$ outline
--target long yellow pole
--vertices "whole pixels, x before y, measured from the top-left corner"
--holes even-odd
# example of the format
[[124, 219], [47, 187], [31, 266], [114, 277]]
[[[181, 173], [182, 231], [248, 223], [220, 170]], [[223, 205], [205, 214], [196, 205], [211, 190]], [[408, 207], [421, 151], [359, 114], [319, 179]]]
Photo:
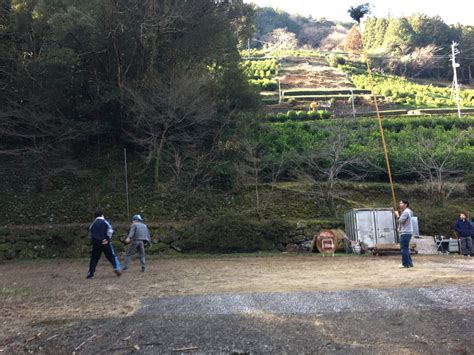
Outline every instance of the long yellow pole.
[[390, 164], [387, 148], [384, 135], [384, 130], [375, 92], [375, 87], [372, 75], [367, 51], [363, 42], [362, 33], [359, 23], [359, 31], [361, 39], [363, 51], [363, 54], [365, 58], [368, 72], [369, 83], [371, 88], [371, 92], [377, 116], [379, 129], [382, 143], [383, 147], [385, 161], [389, 180], [392, 198], [393, 206], [396, 211], [397, 209], [397, 201], [395, 193]]

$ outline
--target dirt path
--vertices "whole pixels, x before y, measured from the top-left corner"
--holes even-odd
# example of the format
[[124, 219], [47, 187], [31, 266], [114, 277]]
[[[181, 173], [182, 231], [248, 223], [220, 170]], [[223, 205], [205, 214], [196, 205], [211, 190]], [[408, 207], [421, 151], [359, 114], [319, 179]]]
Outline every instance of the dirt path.
[[0, 264], [0, 287], [2, 299], [0, 314], [2, 320], [0, 341], [19, 332], [25, 327], [41, 322], [74, 319], [121, 317], [129, 315], [136, 311], [142, 299], [170, 296], [266, 292], [331, 291], [343, 290], [460, 285], [474, 285], [474, 259], [437, 256], [415, 257], [415, 268], [411, 270], [398, 269], [399, 257], [369, 257], [341, 256], [333, 258], [314, 255], [282, 255], [262, 257], [241, 257], [166, 259], [150, 260], [148, 273], [140, 273], [137, 260], [132, 264], [132, 268], [118, 279], [102, 259], [94, 279], [86, 281], [87, 260], [36, 261]]

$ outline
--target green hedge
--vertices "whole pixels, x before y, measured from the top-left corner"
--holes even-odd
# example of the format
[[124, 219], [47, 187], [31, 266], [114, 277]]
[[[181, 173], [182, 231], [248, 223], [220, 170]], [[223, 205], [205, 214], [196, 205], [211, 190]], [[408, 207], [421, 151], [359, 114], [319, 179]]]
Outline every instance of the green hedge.
[[[285, 95], [290, 94], [291, 96], [314, 95], [351, 95], [351, 89], [344, 88], [336, 89], [330, 89], [310, 88], [306, 88], [302, 89], [298, 88], [296, 89], [292, 89], [284, 90], [283, 93]], [[370, 95], [371, 91], [369, 90], [359, 89], [353, 88], [353, 95]]]
[[[369, 100], [372, 100], [372, 97], [369, 95], [353, 94], [355, 95], [335, 94], [333, 95], [300, 95], [296, 96], [290, 95], [286, 95], [282, 98], [285, 100], [295, 100], [302, 101], [323, 100], [325, 101], [333, 99], [336, 100], [351, 100], [353, 96], [356, 100], [362, 98]], [[382, 95], [375, 95], [379, 99], [383, 99], [386, 97]]]
[[274, 79], [269, 79], [266, 78], [262, 79], [250, 79], [249, 82], [251, 84], [257, 86], [263, 90], [266, 91], [276, 91], [278, 88], [278, 82]]
[[[436, 107], [455, 106], [456, 102], [452, 97], [452, 92], [450, 87], [436, 87], [432, 85], [423, 85], [412, 82], [403, 77], [373, 73], [374, 90], [377, 95], [384, 95], [396, 104], [407, 106], [426, 107]], [[371, 87], [365, 66], [360, 63], [352, 63], [339, 66], [341, 69], [351, 74], [351, 80], [355, 86], [359, 89], [367, 90]], [[470, 107], [474, 106], [474, 90], [463, 90], [460, 91], [461, 106], [466, 107]]]
[[264, 119], [271, 122], [277, 122], [296, 121], [317, 120], [328, 119], [332, 117], [332, 113], [324, 110], [310, 111], [297, 111], [291, 110], [286, 113], [270, 113], [265, 115]]

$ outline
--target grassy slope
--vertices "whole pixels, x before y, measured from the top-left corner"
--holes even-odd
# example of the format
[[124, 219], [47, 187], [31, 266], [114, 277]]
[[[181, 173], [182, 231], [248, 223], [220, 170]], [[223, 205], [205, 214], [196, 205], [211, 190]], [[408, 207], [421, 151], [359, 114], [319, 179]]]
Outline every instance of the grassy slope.
[[[310, 225], [318, 224], [324, 227], [331, 227], [342, 224], [343, 213], [350, 208], [379, 207], [390, 207], [392, 203], [388, 183], [340, 183], [336, 201], [338, 216], [330, 216], [319, 190], [309, 183], [297, 182], [278, 183], [272, 193], [269, 186], [262, 187], [261, 203], [266, 206], [263, 215], [263, 219], [283, 219], [296, 224], [299, 220]], [[124, 194], [119, 191], [104, 191], [100, 193], [89, 191], [85, 188], [80, 194], [77, 190], [73, 190], [43, 194], [17, 194], [15, 199], [5, 201], [0, 206], [0, 224], [86, 223], [90, 220], [92, 212], [98, 204], [105, 207], [107, 215], [116, 223], [126, 221]], [[255, 197], [253, 188], [250, 186], [234, 193], [224, 193], [220, 191], [198, 191], [192, 194], [186, 193], [177, 193], [166, 190], [158, 192], [140, 192], [132, 188], [130, 201], [132, 213], [139, 211], [151, 222], [178, 224], [200, 217], [211, 218], [228, 215], [240, 215], [245, 218], [255, 219]], [[431, 234], [438, 232], [450, 234], [451, 226], [460, 210], [474, 210], [474, 201], [460, 191], [443, 206], [437, 206], [431, 202], [428, 194], [421, 185], [396, 185], [397, 198], [410, 199], [415, 212], [420, 218], [420, 228], [422, 233]]]

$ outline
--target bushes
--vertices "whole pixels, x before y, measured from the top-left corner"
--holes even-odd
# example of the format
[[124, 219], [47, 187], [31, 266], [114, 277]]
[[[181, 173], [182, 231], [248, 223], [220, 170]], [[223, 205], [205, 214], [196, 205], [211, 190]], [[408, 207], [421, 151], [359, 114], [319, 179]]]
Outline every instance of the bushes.
[[308, 119], [308, 113], [305, 111], [299, 111], [298, 110], [297, 115], [298, 120], [303, 121]]
[[259, 87], [263, 90], [268, 91], [275, 91], [278, 87], [278, 83], [275, 79], [271, 79], [272, 76], [275, 75], [278, 67], [278, 61], [274, 59], [270, 59], [268, 60], [251, 60], [243, 61], [240, 66], [248, 78], [250, 83]]
[[280, 240], [284, 239], [292, 232], [292, 226], [287, 222], [280, 220], [264, 221], [250, 220], [241, 216], [235, 215], [228, 215], [213, 219], [209, 218], [197, 220], [182, 232], [182, 238], [175, 244], [184, 251], [215, 253], [251, 252], [271, 250], [275, 250]]
[[324, 110], [312, 111], [299, 111], [290, 110], [286, 114], [282, 113], [274, 114], [275, 113], [270, 113], [265, 116], [265, 119], [271, 122], [301, 121], [312, 120], [328, 119], [332, 117], [332, 113]]
[[[438, 107], [455, 106], [455, 102], [451, 98], [451, 89], [447, 87], [435, 87], [431, 85], [421, 85], [410, 81], [403, 77], [373, 73], [374, 87], [376, 95], [383, 95], [388, 98], [401, 105], [421, 107]], [[370, 86], [369, 79], [365, 69], [363, 70], [359, 62], [356, 67], [353, 63], [340, 66], [341, 69], [351, 74], [351, 79], [354, 85], [360, 89], [368, 89]], [[461, 106], [467, 107], [474, 106], [474, 90], [462, 90], [460, 94], [461, 102]]]
[[329, 55], [327, 58], [329, 66], [334, 67], [339, 67], [337, 66], [342, 65], [346, 64], [346, 59], [342, 56]]
[[287, 112], [287, 116], [289, 120], [296, 121], [298, 118], [297, 112], [292, 110], [291, 110]]
[[246, 50], [240, 50], [241, 57], [262, 58], [262, 57], [269, 58], [280, 58], [292, 56], [297, 57], [321, 57], [324, 55], [319, 52], [310, 50], [277, 50], [269, 52], [267, 51], [254, 49], [250, 49], [250, 51]]
[[[455, 149], [444, 164], [446, 171], [450, 169], [460, 176], [465, 173], [472, 173], [474, 153], [472, 142], [473, 138], [471, 128], [474, 124], [474, 119], [470, 117], [470, 122], [457, 122], [457, 118], [404, 117], [393, 119], [385, 119], [383, 124], [385, 128], [385, 137], [389, 150], [393, 172], [398, 175], [398, 179], [418, 179], [416, 172], [423, 168], [419, 159], [435, 159], [437, 165], [444, 159], [448, 147], [459, 139]], [[362, 155], [364, 163], [370, 172], [370, 178], [375, 180], [383, 176], [378, 171], [384, 171], [384, 161], [376, 119], [347, 119], [343, 120], [321, 120], [309, 122], [287, 122], [275, 124], [269, 124], [271, 139], [264, 139], [264, 150], [271, 152], [296, 152], [302, 157], [324, 151], [324, 147], [328, 144], [327, 134], [341, 129], [345, 129], [348, 146], [344, 149], [344, 156], [348, 158]], [[292, 156], [288, 161], [288, 171], [300, 169], [303, 165]], [[425, 138], [424, 142], [431, 142], [433, 148], [422, 148], [420, 141], [421, 136]], [[363, 175], [369, 171], [362, 173], [355, 167], [350, 173], [356, 175]], [[381, 167], [376, 169], [372, 167]]]
[[336, 97], [340, 95], [370, 95], [372, 91], [365, 89], [349, 89], [345, 88], [335, 89], [306, 88], [298, 88], [296, 89], [291, 89], [283, 90], [284, 96], [297, 97], [314, 97], [316, 98], [326, 96]]
[[257, 86], [263, 90], [268, 91], [276, 91], [278, 88], [278, 82], [274, 79], [269, 79], [266, 78], [262, 79], [250, 79], [249, 82], [251, 84]]

